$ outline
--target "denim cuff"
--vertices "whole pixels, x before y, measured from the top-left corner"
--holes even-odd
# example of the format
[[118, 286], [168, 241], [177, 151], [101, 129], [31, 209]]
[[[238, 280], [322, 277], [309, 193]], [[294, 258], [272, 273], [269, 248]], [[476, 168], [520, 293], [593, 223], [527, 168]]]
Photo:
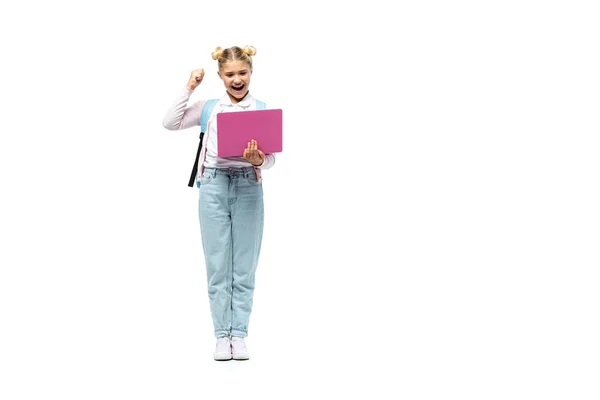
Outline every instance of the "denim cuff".
[[231, 336], [240, 337], [247, 337], [247, 331], [240, 330], [236, 329], [232, 329], [231, 332]]

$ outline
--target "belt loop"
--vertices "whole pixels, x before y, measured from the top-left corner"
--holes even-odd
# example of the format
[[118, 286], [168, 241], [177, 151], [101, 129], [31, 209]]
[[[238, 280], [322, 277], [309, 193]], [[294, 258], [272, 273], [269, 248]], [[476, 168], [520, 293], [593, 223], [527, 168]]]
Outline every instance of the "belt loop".
[[256, 176], [257, 182], [262, 182], [261, 169], [258, 167], [254, 167], [254, 169]]

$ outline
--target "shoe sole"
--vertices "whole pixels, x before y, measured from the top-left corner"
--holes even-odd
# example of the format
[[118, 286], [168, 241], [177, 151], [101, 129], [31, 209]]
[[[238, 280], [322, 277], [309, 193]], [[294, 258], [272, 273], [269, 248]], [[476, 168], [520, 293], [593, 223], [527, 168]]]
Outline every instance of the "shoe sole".
[[249, 355], [234, 355], [231, 357], [235, 360], [247, 360], [249, 359]]
[[214, 356], [214, 360], [217, 361], [227, 361], [232, 359], [232, 357], [231, 355], [227, 356], [228, 355], [224, 355], [220, 356]]

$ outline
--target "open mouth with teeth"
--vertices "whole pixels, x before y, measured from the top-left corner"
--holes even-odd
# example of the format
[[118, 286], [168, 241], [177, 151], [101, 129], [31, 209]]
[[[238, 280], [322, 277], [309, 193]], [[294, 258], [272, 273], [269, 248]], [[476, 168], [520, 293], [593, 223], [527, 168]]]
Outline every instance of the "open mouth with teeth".
[[240, 91], [244, 89], [245, 86], [246, 85], [242, 84], [238, 86], [234, 85], [232, 85], [232, 89], [236, 91]]

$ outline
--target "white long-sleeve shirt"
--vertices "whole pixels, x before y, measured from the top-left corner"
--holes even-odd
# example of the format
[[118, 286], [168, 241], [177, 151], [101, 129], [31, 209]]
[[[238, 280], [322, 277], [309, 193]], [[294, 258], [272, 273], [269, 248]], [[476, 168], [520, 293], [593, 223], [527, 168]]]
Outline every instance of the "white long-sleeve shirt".
[[[217, 113], [222, 112], [232, 112], [256, 109], [256, 100], [248, 93], [243, 100], [234, 105], [227, 94], [220, 98], [214, 107], [208, 120], [207, 129], [203, 139], [203, 147], [199, 159], [199, 166], [200, 165], [198, 177], [201, 176], [205, 167], [226, 168], [240, 168], [252, 166], [250, 162], [242, 157], [218, 157], [217, 152]], [[163, 121], [163, 126], [169, 130], [180, 130], [200, 126], [200, 118], [205, 100], [199, 101], [188, 107], [187, 106], [190, 97], [193, 91], [184, 87], [165, 115]], [[273, 166], [275, 162], [275, 154], [266, 154], [263, 164], [259, 167], [255, 167], [258, 180], [261, 181], [260, 169], [267, 169]]]

